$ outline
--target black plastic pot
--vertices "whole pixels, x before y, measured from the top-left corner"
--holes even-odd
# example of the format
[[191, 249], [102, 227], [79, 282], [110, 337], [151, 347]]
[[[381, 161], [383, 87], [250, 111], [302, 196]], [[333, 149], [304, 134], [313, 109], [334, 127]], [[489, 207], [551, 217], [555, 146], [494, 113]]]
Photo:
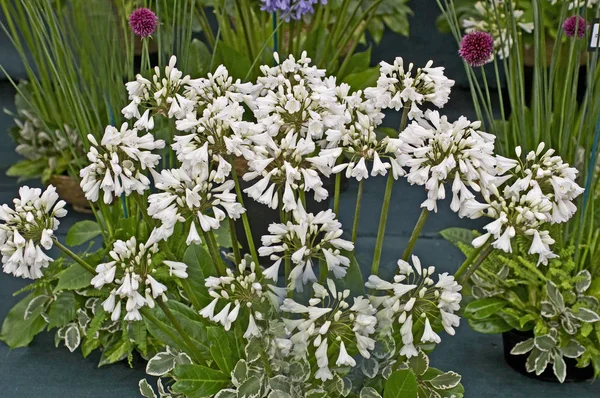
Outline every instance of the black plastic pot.
[[[512, 355], [510, 352], [516, 344], [533, 337], [533, 331], [523, 332], [513, 330], [502, 333], [505, 362], [516, 371], [530, 378], [548, 382], [559, 382], [554, 373], [551, 364], [538, 376], [533, 372], [531, 373], [526, 371], [526, 362], [529, 354], [519, 355]], [[575, 359], [568, 358], [564, 358], [567, 368], [567, 375], [564, 382], [577, 382], [589, 380], [594, 377], [594, 371], [591, 365], [585, 368], [579, 368], [576, 366], [577, 362]]]

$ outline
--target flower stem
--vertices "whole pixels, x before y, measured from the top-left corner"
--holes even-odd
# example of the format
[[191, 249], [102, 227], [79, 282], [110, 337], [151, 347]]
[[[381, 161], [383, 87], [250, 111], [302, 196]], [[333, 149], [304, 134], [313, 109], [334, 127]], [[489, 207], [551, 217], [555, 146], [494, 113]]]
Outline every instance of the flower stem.
[[407, 262], [409, 258], [419, 237], [421, 232], [428, 217], [429, 213], [428, 208], [423, 208], [416, 224], [413, 230], [410, 238], [403, 254], [402, 259]]
[[226, 273], [226, 267], [222, 259], [218, 249], [218, 245], [211, 230], [203, 233], [206, 242], [217, 272], [220, 276], [224, 276]]
[[394, 180], [393, 173], [389, 172], [384, 195], [377, 237], [371, 272], [372, 275], [378, 275], [379, 268], [384, 239], [388, 213]]
[[469, 267], [478, 256], [484, 248], [485, 245], [482, 245], [471, 252], [468, 257], [467, 257], [459, 268], [454, 274], [455, 278], [457, 278], [461, 276]]
[[359, 221], [360, 213], [364, 183], [364, 179], [361, 179], [359, 183], [358, 188], [356, 204], [354, 216], [353, 226], [352, 233], [352, 243], [356, 243]]
[[62, 244], [56, 239], [53, 239], [55, 245], [62, 251], [67, 255], [72, 258], [75, 262], [81, 266], [93, 275], [96, 275], [96, 272], [94, 268], [83, 260], [83, 259], [74, 253], [68, 248]]
[[[253, 239], [248, 218], [245, 211], [241, 216], [248, 244], [248, 248], [253, 260], [257, 266], [260, 264], [257, 253], [255, 245]], [[235, 188], [238, 202], [245, 208], [244, 202], [240, 185], [236, 170], [235, 169], [234, 159], [231, 157], [230, 162], [232, 168], [231, 172], [235, 183]]]
[[339, 210], [340, 197], [341, 185], [341, 173], [337, 173], [339, 174], [336, 174], [335, 182], [334, 195], [334, 206], [333, 210], [336, 215], [338, 214]]
[[236, 264], [237, 265], [241, 263], [241, 256], [239, 248], [239, 242], [238, 244], [237, 234], [235, 229], [235, 225], [234, 221], [230, 218], [228, 218], [229, 224], [230, 234], [232, 242], [233, 251], [234, 257]]
[[[481, 253], [473, 263], [473, 264], [466, 272], [462, 277], [459, 283], [463, 285], [468, 282], [470, 278], [492, 251], [493, 250], [492, 246], [488, 243], [480, 248]], [[455, 279], [457, 276], [455, 273]], [[481, 251], [482, 247], [484, 249]]]
[[181, 324], [170, 310], [166, 305], [163, 300], [157, 300], [158, 305], [180, 335], [183, 340], [190, 350], [190, 355], [194, 358], [197, 363], [202, 363], [197, 361], [202, 357], [195, 354], [197, 350], [195, 346], [188, 336], [188, 333], [184, 329]]

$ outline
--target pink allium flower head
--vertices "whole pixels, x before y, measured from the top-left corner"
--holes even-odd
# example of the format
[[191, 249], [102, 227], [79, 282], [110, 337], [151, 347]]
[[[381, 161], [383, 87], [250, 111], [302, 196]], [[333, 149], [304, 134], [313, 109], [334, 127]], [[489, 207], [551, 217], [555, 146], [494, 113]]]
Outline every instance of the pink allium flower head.
[[475, 67], [482, 66], [491, 61], [494, 50], [494, 40], [491, 34], [485, 32], [475, 31], [464, 36], [460, 44], [459, 54], [470, 66]]
[[158, 18], [154, 12], [147, 8], [139, 8], [134, 10], [131, 14], [129, 18], [129, 24], [133, 31], [135, 35], [142, 37], [148, 37], [152, 35], [155, 31], [158, 25]]
[[565, 20], [563, 24], [563, 28], [566, 36], [570, 37], [574, 37], [576, 34], [578, 38], [583, 38], [585, 34], [587, 28], [587, 24], [584, 18], [578, 15], [573, 15]]

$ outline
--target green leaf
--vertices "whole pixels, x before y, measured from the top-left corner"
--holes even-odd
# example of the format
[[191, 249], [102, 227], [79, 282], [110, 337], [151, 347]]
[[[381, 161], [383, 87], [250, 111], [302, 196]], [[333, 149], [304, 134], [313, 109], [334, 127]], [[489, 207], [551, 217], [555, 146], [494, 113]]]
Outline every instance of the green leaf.
[[58, 283], [54, 290], [56, 292], [62, 290], [76, 290], [85, 288], [90, 286], [93, 276], [85, 269], [78, 264], [73, 264], [61, 273], [59, 277]]
[[343, 76], [338, 76], [338, 78], [343, 78], [348, 75], [362, 72], [370, 67], [371, 55], [371, 46], [366, 51], [354, 53], [349, 59], [347, 64], [345, 68], [345, 72]]
[[498, 317], [491, 317], [483, 320], [468, 319], [469, 324], [473, 330], [480, 333], [489, 334], [499, 334], [514, 329], [509, 325], [502, 319]]
[[350, 263], [345, 277], [339, 280], [338, 284], [339, 290], [349, 289], [351, 291], [351, 295], [356, 297], [364, 294], [364, 284], [362, 274], [358, 262], [353, 254], [354, 253], [346, 253], [348, 258], [350, 259]]
[[555, 354], [553, 360], [554, 358], [554, 362], [553, 369], [555, 375], [560, 382], [563, 383], [566, 377], [567, 370], [565, 361], [564, 360], [561, 355], [557, 354]]
[[39, 316], [45, 309], [47, 304], [51, 301], [52, 297], [45, 295], [41, 295], [33, 298], [29, 303], [25, 311], [24, 319], [28, 319], [32, 316]]
[[588, 294], [597, 298], [600, 299], [600, 277], [593, 279], [590, 286], [587, 291], [587, 295]]
[[84, 220], [76, 223], [70, 228], [68, 232], [66, 237], [66, 241], [67, 245], [72, 246], [77, 246], [89, 241], [94, 238], [102, 234], [102, 230], [100, 226], [97, 222], [89, 220]]
[[494, 297], [489, 297], [470, 302], [465, 308], [465, 317], [472, 319], [480, 320], [488, 318], [496, 313], [507, 305], [506, 301], [502, 299]]
[[360, 392], [359, 398], [382, 398], [380, 394], [374, 388], [370, 387], [364, 387]]
[[[244, 359], [240, 359], [237, 363], [231, 375], [232, 382], [237, 388], [247, 379], [248, 375], [248, 367], [246, 362]], [[276, 388], [272, 386], [273, 390]]]
[[172, 371], [175, 367], [175, 359], [174, 355], [169, 352], [161, 352], [158, 353], [148, 361], [146, 368], [146, 373], [153, 376], [162, 376]]
[[530, 351], [534, 348], [534, 340], [535, 339], [531, 338], [524, 341], [518, 343], [514, 346], [510, 352], [510, 354], [515, 355], [521, 355], [525, 354]]
[[360, 90], [364, 90], [365, 88], [375, 86], [380, 74], [379, 67], [371, 67], [373, 68], [368, 68], [360, 72], [349, 74], [342, 79], [342, 83], [347, 83], [355, 91]]
[[461, 243], [471, 246], [472, 242], [476, 237], [476, 234], [471, 230], [463, 228], [459, 228], [453, 227], [455, 228], [448, 228], [440, 231], [441, 236], [454, 245], [458, 247], [458, 244]]
[[230, 381], [229, 375], [217, 370], [212, 369], [199, 365], [182, 365], [175, 368], [174, 373], [176, 382], [172, 387], [173, 391], [181, 393], [191, 397], [204, 397], [213, 395], [229, 385]]
[[[271, 389], [280, 392], [288, 393], [288, 395], [291, 391], [291, 383], [289, 378], [283, 375], [277, 375], [275, 376], [270, 378], [269, 381], [269, 385]], [[237, 365], [236, 368], [237, 370]]]
[[230, 349], [227, 333], [220, 327], [207, 327], [207, 334], [208, 338], [211, 343], [210, 348], [210, 352], [213, 359], [222, 371], [227, 374], [231, 373], [235, 366], [238, 358], [234, 358], [231, 348]]
[[535, 347], [541, 351], [546, 352], [552, 350], [555, 346], [556, 348], [557, 341], [552, 336], [548, 335], [543, 335], [541, 336], [536, 336], [534, 339], [534, 343]]
[[590, 286], [592, 280], [591, 279], [591, 275], [589, 271], [587, 270], [581, 270], [576, 276], [577, 281], [575, 285], [576, 289], [579, 293], [584, 293]]
[[443, 390], [450, 389], [456, 387], [460, 383], [461, 377], [459, 374], [452, 371], [449, 371], [441, 374], [430, 380], [431, 385], [435, 388]]
[[153, 389], [149, 384], [146, 379], [141, 379], [143, 380], [140, 380], [138, 385], [139, 385], [140, 394], [144, 397], [149, 398], [155, 398], [157, 397]]
[[118, 335], [112, 342], [108, 344], [108, 345], [103, 352], [99, 362], [98, 367], [118, 362], [126, 358], [132, 351], [133, 347], [129, 340], [120, 335]]
[[206, 44], [200, 40], [194, 38], [188, 48], [189, 53], [188, 56], [190, 67], [188, 70], [191, 76], [203, 76], [210, 72], [210, 66], [212, 55]]
[[11, 348], [25, 347], [30, 344], [34, 337], [45, 328], [46, 324], [45, 320], [41, 317], [41, 313], [29, 317], [25, 320], [25, 312], [29, 304], [36, 296], [32, 293], [21, 300], [11, 309], [4, 320], [0, 334], [0, 339], [4, 342]]
[[421, 350], [419, 350], [418, 355], [413, 357], [409, 359], [409, 366], [414, 372], [417, 376], [422, 376], [429, 368], [429, 359], [427, 355]]
[[547, 283], [547, 293], [548, 297], [558, 310], [560, 312], [564, 311], [565, 306], [564, 299], [562, 295], [555, 284], [553, 282], [549, 281]]
[[217, 51], [222, 58], [230, 74], [235, 79], [244, 79], [249, 70], [252, 65], [252, 62], [247, 55], [241, 53], [231, 46], [222, 41], [218, 45]]
[[50, 329], [63, 326], [71, 322], [76, 319], [76, 313], [78, 306], [77, 301], [73, 293], [69, 291], [59, 293], [56, 300], [50, 305], [48, 313], [48, 329]]
[[65, 333], [65, 344], [67, 348], [68, 348], [70, 352], [74, 352], [79, 346], [81, 342], [81, 336], [79, 328], [77, 324], [71, 324], [67, 329]]
[[585, 308], [580, 308], [577, 310], [578, 311], [573, 313], [573, 316], [578, 319], [584, 322], [588, 322], [591, 323], [595, 322], [600, 321], [600, 315], [593, 311], [589, 309]]
[[14, 164], [6, 171], [6, 175], [12, 177], [20, 177], [20, 179], [28, 179], [39, 178], [47, 167], [49, 167], [47, 158], [42, 158], [34, 161], [27, 159], [21, 160]]
[[570, 358], [577, 358], [583, 354], [586, 350], [580, 343], [573, 339], [569, 341], [569, 342], [566, 346], [561, 349], [563, 356]]
[[409, 369], [403, 369], [394, 371], [385, 384], [384, 393], [383, 398], [416, 398], [418, 393], [418, 387], [417, 380], [414, 373]]
[[258, 398], [260, 394], [262, 385], [261, 380], [256, 376], [252, 376], [245, 381], [238, 389], [238, 398]]

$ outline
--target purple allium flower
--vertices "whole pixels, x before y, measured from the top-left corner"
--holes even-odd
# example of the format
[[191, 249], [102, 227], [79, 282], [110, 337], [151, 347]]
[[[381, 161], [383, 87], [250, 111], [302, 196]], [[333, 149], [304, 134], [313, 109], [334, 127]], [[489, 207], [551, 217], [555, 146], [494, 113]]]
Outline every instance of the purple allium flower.
[[158, 18], [154, 12], [147, 8], [138, 8], [132, 12], [129, 18], [129, 24], [133, 31], [136, 36], [143, 37], [148, 37], [152, 35], [155, 31], [158, 25]]
[[494, 50], [494, 40], [491, 34], [485, 32], [475, 31], [464, 36], [460, 44], [459, 54], [470, 66], [475, 67], [482, 66], [491, 61]]
[[587, 24], [584, 18], [578, 15], [573, 15], [565, 20], [563, 24], [563, 28], [566, 36], [569, 37], [574, 37], [576, 34], [578, 38], [583, 38], [585, 34], [587, 28]]

